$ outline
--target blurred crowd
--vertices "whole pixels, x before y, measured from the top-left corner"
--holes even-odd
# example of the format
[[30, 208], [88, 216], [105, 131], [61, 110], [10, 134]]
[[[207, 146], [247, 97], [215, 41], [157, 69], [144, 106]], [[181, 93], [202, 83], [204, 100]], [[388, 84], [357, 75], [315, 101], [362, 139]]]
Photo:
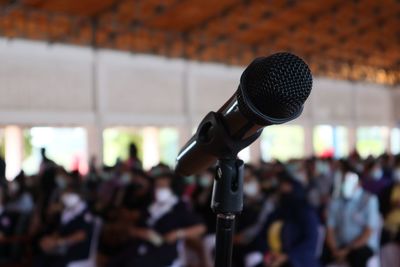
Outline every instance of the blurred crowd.
[[[215, 250], [216, 217], [210, 206], [215, 169], [211, 168], [196, 176], [178, 177], [171, 168], [161, 163], [148, 170], [143, 170], [133, 143], [129, 148], [129, 158], [125, 161], [119, 161], [113, 166], [96, 167], [95, 158], [91, 161], [89, 173], [83, 176], [76, 171], [69, 172], [48, 158], [43, 148], [39, 174], [27, 177], [22, 171], [11, 183], [5, 179], [5, 163], [0, 159], [0, 266], [52, 266], [82, 267], [87, 266], [212, 267]], [[368, 267], [400, 267], [400, 156], [385, 154], [378, 157], [361, 158], [355, 151], [347, 159], [319, 158], [314, 157], [289, 161], [284, 163], [277, 161], [246, 165], [244, 175], [244, 203], [243, 212], [237, 216], [234, 239], [233, 267], [304, 267], [331, 266]]]

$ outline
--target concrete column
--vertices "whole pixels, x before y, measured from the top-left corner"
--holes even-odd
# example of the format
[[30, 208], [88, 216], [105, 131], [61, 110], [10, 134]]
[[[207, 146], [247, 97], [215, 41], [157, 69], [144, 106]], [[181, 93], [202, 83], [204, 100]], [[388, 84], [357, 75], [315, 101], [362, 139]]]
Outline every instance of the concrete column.
[[10, 180], [14, 179], [17, 174], [21, 171], [23, 158], [24, 143], [23, 140], [23, 129], [18, 126], [6, 126], [5, 129], [5, 150], [6, 172], [6, 179]]
[[349, 151], [350, 153], [356, 149], [357, 141], [357, 127], [355, 126], [349, 126], [348, 129], [348, 139]]
[[143, 165], [144, 169], [148, 169], [155, 165], [159, 163], [160, 159], [160, 154], [159, 133], [159, 129], [155, 127], [147, 127], [143, 128]]
[[385, 126], [383, 129], [383, 132], [385, 144], [385, 152], [386, 152], [390, 153], [391, 151], [392, 146], [391, 133], [392, 129], [394, 128], [393, 125], [388, 124], [386, 128]]
[[313, 138], [314, 137], [313, 134], [314, 126], [311, 124], [308, 124], [304, 125], [304, 156], [308, 157], [314, 155]]
[[101, 126], [97, 125], [90, 125], [85, 127], [87, 132], [87, 154], [89, 161], [92, 157], [96, 157], [96, 161], [97, 167], [100, 167], [103, 163], [103, 129]]

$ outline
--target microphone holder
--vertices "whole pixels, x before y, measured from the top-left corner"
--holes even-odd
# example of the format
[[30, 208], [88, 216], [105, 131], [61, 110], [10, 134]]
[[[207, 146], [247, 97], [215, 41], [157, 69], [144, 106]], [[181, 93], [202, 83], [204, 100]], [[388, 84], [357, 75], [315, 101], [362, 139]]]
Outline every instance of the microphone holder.
[[231, 267], [232, 263], [232, 256], [233, 238], [235, 222], [235, 216], [242, 211], [243, 203], [243, 187], [244, 165], [243, 161], [235, 158], [226, 158], [218, 160], [218, 164], [214, 184], [212, 196], [212, 202], [211, 206], [213, 210], [217, 215], [216, 232], [215, 267]]
[[232, 261], [233, 233], [234, 235], [235, 216], [241, 212], [243, 207], [243, 192], [244, 162], [236, 157], [239, 151], [250, 144], [261, 135], [262, 130], [244, 139], [231, 136], [225, 126], [221, 114], [210, 112], [199, 126], [199, 134], [197, 139], [200, 143], [203, 150], [209, 154], [218, 158], [218, 162], [213, 187], [211, 208], [217, 216], [216, 229], [216, 240], [215, 267], [231, 267]]

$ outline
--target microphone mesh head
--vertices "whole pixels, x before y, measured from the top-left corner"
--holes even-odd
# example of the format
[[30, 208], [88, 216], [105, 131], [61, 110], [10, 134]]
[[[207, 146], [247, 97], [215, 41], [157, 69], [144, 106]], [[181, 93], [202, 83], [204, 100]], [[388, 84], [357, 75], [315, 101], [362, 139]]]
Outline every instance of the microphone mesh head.
[[[250, 64], [242, 74], [240, 83], [241, 89], [238, 94], [239, 108], [245, 115], [259, 124], [270, 124], [271, 122], [261, 117], [265, 116], [273, 120], [279, 120], [292, 119], [301, 113], [303, 106], [311, 91], [312, 85], [312, 76], [308, 65], [299, 57], [290, 53], [277, 53], [270, 56], [257, 58]], [[260, 114], [255, 114], [254, 107]], [[249, 106], [252, 106], [252, 110]]]

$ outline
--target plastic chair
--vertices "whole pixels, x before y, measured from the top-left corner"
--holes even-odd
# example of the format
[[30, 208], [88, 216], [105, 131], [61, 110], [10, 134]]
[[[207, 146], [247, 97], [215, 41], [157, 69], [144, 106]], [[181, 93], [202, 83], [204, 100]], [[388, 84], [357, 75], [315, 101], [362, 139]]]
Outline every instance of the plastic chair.
[[92, 238], [90, 248], [89, 258], [88, 259], [72, 262], [67, 265], [67, 267], [96, 267], [96, 263], [97, 251], [99, 241], [102, 225], [102, 221], [100, 218], [96, 217], [94, 219], [94, 226]]

